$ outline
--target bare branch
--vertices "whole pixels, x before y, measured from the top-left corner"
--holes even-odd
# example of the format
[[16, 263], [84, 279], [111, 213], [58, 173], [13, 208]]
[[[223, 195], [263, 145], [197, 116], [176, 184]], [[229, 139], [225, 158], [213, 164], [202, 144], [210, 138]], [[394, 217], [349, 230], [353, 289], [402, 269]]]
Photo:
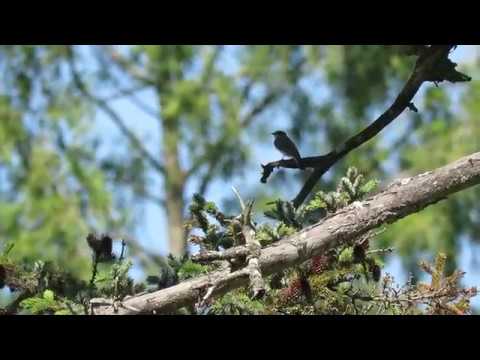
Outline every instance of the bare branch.
[[[293, 159], [282, 159], [282, 160], [271, 162], [265, 165], [261, 165], [263, 170], [261, 180], [259, 180], [263, 183], [267, 183], [268, 178], [275, 168], [289, 168], [298, 169], [298, 163]], [[326, 166], [334, 161], [335, 157], [335, 153], [331, 153], [325, 155], [309, 157], [302, 158], [302, 164], [306, 170], [306, 168], [311, 168], [315, 169]]]
[[[480, 183], [480, 152], [460, 159], [444, 167], [392, 183], [382, 192], [362, 202], [356, 202], [318, 223], [272, 245], [263, 249], [258, 259], [261, 272], [265, 276], [302, 263], [313, 257], [324, 254], [330, 249], [351, 241], [385, 224], [389, 224], [420, 211], [426, 207], [444, 199], [450, 195]], [[213, 284], [218, 284], [212, 291], [212, 296], [219, 296], [233, 289], [248, 285], [250, 280], [248, 267], [237, 271], [217, 271], [179, 284], [166, 289], [125, 300], [125, 305], [138, 309], [142, 313], [152, 313], [153, 311], [161, 313], [171, 312], [182, 307], [195, 303], [203, 292]], [[110, 306], [99, 306], [94, 309], [94, 314], [115, 314]], [[134, 314], [125, 307], [120, 307], [116, 314]]]
[[[394, 120], [406, 109], [412, 107], [412, 100], [424, 82], [429, 81], [438, 82], [446, 80], [451, 82], [470, 81], [469, 77], [455, 70], [456, 65], [447, 58], [454, 45], [433, 45], [423, 49], [420, 54], [413, 71], [407, 82], [391, 106], [370, 125], [362, 131], [351, 138], [339, 148], [326, 155], [318, 157], [318, 165], [313, 164], [315, 169], [306, 182], [301, 190], [293, 201], [295, 207], [300, 206], [310, 193], [320, 179], [330, 168], [333, 165], [350, 152], [365, 143], [371, 139]], [[292, 167], [290, 162], [278, 161], [266, 165], [262, 165], [263, 169], [262, 182], [265, 182], [275, 167]]]
[[448, 58], [450, 52], [455, 45], [432, 45], [422, 51], [417, 61], [413, 72], [404, 87], [391, 106], [378, 118], [370, 125], [362, 131], [348, 140], [344, 145], [330, 153], [330, 161], [314, 170], [299, 193], [293, 201], [295, 207], [300, 206], [313, 189], [316, 184], [323, 175], [334, 164], [346, 155], [351, 151], [365, 143], [375, 136], [384, 128], [399, 116], [405, 109], [410, 107], [412, 100], [424, 82], [428, 81], [439, 82], [446, 80], [451, 82], [470, 81], [469, 77], [460, 73], [455, 70], [456, 64], [452, 63]]

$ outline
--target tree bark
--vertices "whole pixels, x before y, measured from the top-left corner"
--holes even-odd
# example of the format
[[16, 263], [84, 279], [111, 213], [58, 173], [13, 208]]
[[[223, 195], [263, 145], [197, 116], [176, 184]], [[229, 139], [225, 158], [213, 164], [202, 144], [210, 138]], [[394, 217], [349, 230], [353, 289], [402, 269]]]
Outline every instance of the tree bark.
[[[163, 153], [165, 164], [165, 170], [164, 185], [166, 204], [166, 212], [168, 220], [168, 232], [169, 252], [176, 257], [181, 256], [186, 252], [186, 235], [183, 226], [184, 194], [185, 181], [184, 174], [180, 166], [179, 159], [179, 151], [178, 146], [180, 142], [180, 136], [178, 123], [177, 119], [162, 116], [163, 132]], [[162, 106], [162, 109], [166, 107]]]
[[[420, 211], [424, 208], [446, 198], [452, 194], [480, 183], [480, 151], [441, 168], [412, 177], [393, 182], [382, 192], [361, 202], [356, 202], [312, 226], [305, 229], [262, 250], [259, 259], [259, 265], [263, 275], [268, 275], [301, 263], [314, 256], [324, 254], [328, 249], [353, 240], [373, 229], [388, 223], [392, 223], [409, 215]], [[227, 269], [214, 272], [159, 291], [125, 300], [120, 308], [115, 312], [112, 306], [102, 305], [93, 309], [93, 314], [126, 314], [149, 313], [167, 313], [196, 302], [216, 283], [212, 296], [218, 296], [249, 283], [249, 272], [247, 267], [233, 273]]]

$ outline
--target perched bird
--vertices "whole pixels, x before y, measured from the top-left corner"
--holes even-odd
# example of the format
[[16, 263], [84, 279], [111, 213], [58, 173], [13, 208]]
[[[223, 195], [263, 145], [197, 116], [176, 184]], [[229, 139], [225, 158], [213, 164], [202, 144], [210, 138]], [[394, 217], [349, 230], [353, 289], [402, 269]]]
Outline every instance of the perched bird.
[[275, 137], [274, 141], [274, 145], [283, 155], [288, 157], [294, 159], [299, 169], [305, 169], [302, 163], [302, 159], [297, 148], [295, 144], [288, 136], [284, 131], [276, 131], [271, 134]]

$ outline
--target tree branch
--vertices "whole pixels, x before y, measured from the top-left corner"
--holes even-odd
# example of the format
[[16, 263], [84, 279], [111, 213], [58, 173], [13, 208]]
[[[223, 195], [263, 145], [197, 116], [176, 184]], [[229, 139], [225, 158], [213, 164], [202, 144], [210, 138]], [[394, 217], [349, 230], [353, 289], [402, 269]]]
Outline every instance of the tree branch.
[[261, 297], [265, 294], [266, 290], [265, 282], [262, 274], [259, 262], [259, 258], [261, 254], [261, 245], [259, 241], [255, 237], [255, 232], [252, 227], [248, 225], [244, 225], [242, 229], [242, 233], [244, 234], [246, 245], [249, 250], [249, 254], [247, 256], [247, 267], [249, 274], [249, 278], [251, 290], [253, 295], [252, 298], [256, 299]]
[[[268, 107], [276, 102], [285, 92], [285, 88], [282, 87], [278, 89], [270, 89], [268, 93], [251, 108], [250, 111], [239, 120], [241, 129], [244, 129], [251, 125]], [[215, 170], [219, 163], [218, 159], [219, 159], [222, 153], [218, 151], [216, 151], [208, 162], [208, 168], [200, 182], [199, 193], [203, 195], [215, 174]], [[196, 172], [200, 167], [204, 165], [204, 161], [197, 161], [186, 173], [187, 178]], [[302, 66], [306, 63], [306, 59], [302, 59], [293, 66], [292, 72], [297, 73], [301, 71]], [[217, 148], [225, 141], [225, 136], [221, 136], [212, 147]], [[253, 81], [248, 83], [244, 90], [244, 98], [248, 97], [249, 90], [253, 84]], [[288, 161], [289, 160], [283, 160], [276, 163], [282, 164], [278, 166], [289, 167], [290, 167]], [[308, 164], [312, 163], [319, 157], [313, 157], [311, 158], [305, 158]], [[273, 163], [271, 163], [272, 167], [269, 174], [273, 171], [273, 167], [279, 167]]]
[[116, 92], [113, 93], [103, 98], [104, 101], [107, 102], [120, 99], [129, 96], [136, 94], [138, 92], [142, 91], [147, 88], [145, 85], [140, 85], [130, 88], [120, 88], [120, 87], [117, 82], [115, 85], [116, 87]]
[[[400, 115], [405, 109], [410, 108], [412, 100], [424, 82], [428, 81], [437, 82], [445, 81], [455, 82], [470, 81], [471, 78], [455, 70], [456, 65], [447, 58], [454, 45], [434, 45], [418, 50], [419, 56], [412, 73], [407, 82], [391, 106], [370, 125], [362, 131], [348, 140], [342, 146], [326, 155], [317, 157], [318, 164], [310, 163], [315, 169], [293, 201], [295, 207], [299, 207], [308, 196], [322, 176], [337, 162], [353, 150], [370, 140]], [[289, 167], [293, 167], [290, 163], [286, 166], [283, 161], [263, 165], [263, 174], [261, 181], [266, 183], [266, 180], [275, 167]]]
[[250, 252], [248, 248], [243, 246], [239, 246], [231, 248], [222, 251], [204, 251], [197, 254], [191, 257], [192, 261], [202, 263], [206, 263], [214, 261], [236, 259], [244, 257], [246, 258]]
[[141, 84], [131, 89], [122, 89], [118, 79], [112, 77], [112, 81], [114, 85], [117, 89], [117, 93], [109, 96], [107, 98], [103, 98], [103, 101], [107, 103], [107, 102], [118, 99], [124, 97], [128, 97], [128, 100], [137, 107], [137, 108], [153, 118], [158, 121], [160, 117], [160, 113], [155, 109], [138, 98], [136, 94], [137, 92], [142, 91], [148, 89], [149, 85], [145, 84]]
[[[262, 184], [267, 182], [268, 178], [275, 168], [293, 168], [297, 169], [299, 164], [293, 159], [282, 159], [282, 160], [271, 162], [265, 165], [261, 164], [263, 171], [261, 180]], [[302, 165], [306, 168], [313, 168], [324, 167], [331, 163], [335, 159], [335, 155], [333, 152], [328, 154], [319, 156], [308, 157], [302, 158]]]
[[145, 159], [149, 162], [151, 166], [161, 174], [165, 173], [163, 165], [154, 158], [145, 148], [140, 140], [125, 124], [121, 117], [110, 107], [108, 103], [103, 100], [96, 97], [88, 91], [86, 86], [76, 68], [74, 61], [73, 49], [69, 46], [68, 48], [70, 56], [68, 57], [68, 61], [72, 77], [75, 84], [80, 91], [86, 98], [105, 112], [117, 126], [123, 134], [130, 142], [132, 146], [136, 148]]
[[266, 108], [277, 100], [284, 92], [280, 90], [272, 90], [256, 104], [253, 107], [243, 118], [241, 122], [242, 129], [248, 127], [257, 116], [263, 112]]
[[[250, 111], [240, 121], [242, 128], [248, 127], [255, 118], [259, 115], [269, 106], [277, 101], [285, 92], [286, 86], [281, 86], [283, 87], [270, 89], [266, 95], [254, 105]], [[306, 62], [306, 58], [302, 58], [302, 59], [293, 65], [291, 70], [292, 74], [295, 74], [293, 82], [296, 82], [300, 76], [302, 68]], [[248, 96], [253, 83], [250, 82], [245, 88], [243, 92], [244, 96]]]
[[[272, 245], [263, 249], [258, 259], [261, 272], [265, 276], [302, 263], [313, 257], [324, 254], [330, 249], [352, 240], [382, 225], [392, 223], [439, 201], [450, 195], [480, 183], [480, 152], [460, 159], [444, 167], [412, 177], [393, 182], [382, 192], [362, 202], [356, 202], [318, 223]], [[229, 291], [249, 284], [249, 272], [247, 268], [232, 272], [227, 270], [217, 271], [156, 292], [127, 299], [124, 303], [129, 307], [133, 307], [143, 313], [167, 313], [196, 302], [214, 284], [223, 284], [213, 290], [212, 296], [219, 296]], [[111, 306], [100, 305], [93, 309], [93, 314], [133, 314], [134, 312], [122, 306], [115, 312]]]
[[118, 66], [133, 78], [140, 82], [150, 86], [155, 86], [155, 83], [141, 67], [136, 66], [126, 59], [117, 51], [110, 45], [101, 46], [105, 52], [117, 66]]
[[[199, 191], [200, 194], [205, 194], [216, 172], [216, 169], [220, 164], [219, 160], [223, 152], [217, 150], [213, 152], [209, 159], [206, 154], [196, 161], [193, 164], [185, 173], [185, 177], [189, 178], [194, 174], [202, 167], [207, 165], [207, 168], [200, 180]], [[239, 119], [240, 128], [244, 129], [251, 125], [268, 107], [274, 103], [285, 94], [286, 86], [282, 86], [275, 88], [269, 88], [266, 95], [256, 103], [252, 107], [244, 116]], [[295, 63], [290, 71], [295, 75], [295, 82], [300, 75], [302, 68], [306, 62], [306, 58], [302, 58], [301, 60]], [[255, 82], [252, 80], [247, 83], [242, 92], [242, 97], [245, 101], [248, 100], [250, 91]], [[226, 135], [224, 134], [211, 146], [215, 149], [219, 149], [226, 140]], [[205, 73], [202, 77], [204, 82], [207, 84], [210, 72], [207, 66]], [[212, 56], [212, 60], [208, 63], [211, 64], [218, 56], [221, 48], [217, 48], [215, 53]]]

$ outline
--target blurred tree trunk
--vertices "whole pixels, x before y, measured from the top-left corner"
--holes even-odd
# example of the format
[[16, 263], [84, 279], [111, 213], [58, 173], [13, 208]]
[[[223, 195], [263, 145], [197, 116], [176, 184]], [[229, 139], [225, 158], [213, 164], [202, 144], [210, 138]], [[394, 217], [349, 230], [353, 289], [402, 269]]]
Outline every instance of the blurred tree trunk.
[[[186, 236], [183, 226], [184, 193], [185, 181], [185, 177], [179, 162], [179, 143], [180, 139], [179, 124], [177, 119], [162, 115], [163, 123], [163, 155], [165, 162], [164, 190], [166, 195], [166, 212], [168, 220], [168, 233], [169, 249], [170, 253], [176, 257], [183, 255], [186, 249]], [[160, 108], [164, 109], [165, 105]]]

